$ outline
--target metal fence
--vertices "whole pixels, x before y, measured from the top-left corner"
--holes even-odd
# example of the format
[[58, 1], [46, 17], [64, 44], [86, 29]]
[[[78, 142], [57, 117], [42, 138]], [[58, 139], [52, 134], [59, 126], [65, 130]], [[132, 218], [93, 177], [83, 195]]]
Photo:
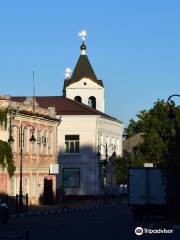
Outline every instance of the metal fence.
[[[8, 204], [10, 212], [12, 213], [17, 212], [20, 210], [19, 203], [19, 195], [13, 196], [6, 195], [2, 195], [0, 196], [2, 200]], [[27, 212], [28, 210], [28, 194], [24, 195], [22, 199], [23, 201], [23, 208], [21, 209], [23, 212]]]

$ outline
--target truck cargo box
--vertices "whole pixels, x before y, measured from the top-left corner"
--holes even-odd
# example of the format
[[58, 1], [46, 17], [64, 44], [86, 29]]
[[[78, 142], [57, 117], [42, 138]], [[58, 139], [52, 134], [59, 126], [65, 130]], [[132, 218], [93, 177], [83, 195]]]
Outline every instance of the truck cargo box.
[[167, 190], [166, 192], [167, 184], [167, 170], [165, 169], [153, 168], [130, 168], [129, 170], [128, 185], [128, 199], [129, 205], [165, 205], [167, 202]]

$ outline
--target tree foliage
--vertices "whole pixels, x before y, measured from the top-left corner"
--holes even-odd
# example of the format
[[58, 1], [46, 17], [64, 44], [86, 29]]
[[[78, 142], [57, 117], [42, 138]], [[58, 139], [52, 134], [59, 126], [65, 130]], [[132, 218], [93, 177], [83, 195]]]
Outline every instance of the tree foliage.
[[[7, 167], [7, 171], [10, 177], [14, 174], [16, 167], [15, 169], [15, 165], [13, 157], [11, 148], [7, 142], [0, 140], [0, 164], [3, 168]], [[7, 115], [8, 111], [6, 110], [0, 110], [0, 126], [6, 128], [7, 126]]]
[[180, 107], [174, 105], [174, 111], [176, 115], [176, 120], [172, 121], [168, 119], [169, 107], [167, 103], [163, 100], [159, 100], [155, 102], [153, 108], [148, 111], [144, 110], [137, 114], [137, 121], [131, 120], [128, 127], [125, 131], [127, 138], [141, 132], [143, 133], [143, 143], [138, 145], [134, 149], [134, 166], [143, 166], [144, 162], [152, 162], [156, 166], [167, 166], [168, 163], [174, 161], [176, 162], [176, 164], [180, 163], [180, 152], [179, 148], [180, 140]]
[[8, 111], [6, 108], [5, 110], [1, 111], [3, 110], [0, 110], [0, 126], [4, 126], [6, 129], [7, 125], [7, 115]]
[[115, 170], [116, 180], [117, 184], [125, 184], [127, 183], [128, 173], [128, 167], [130, 166], [131, 162], [130, 158], [126, 156], [121, 157], [119, 156], [118, 156], [115, 161]]

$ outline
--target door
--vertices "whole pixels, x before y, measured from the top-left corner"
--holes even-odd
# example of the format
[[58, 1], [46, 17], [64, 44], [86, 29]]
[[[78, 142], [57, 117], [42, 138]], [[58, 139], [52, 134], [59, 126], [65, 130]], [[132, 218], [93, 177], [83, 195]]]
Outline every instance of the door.
[[43, 195], [44, 199], [44, 203], [46, 204], [50, 204], [52, 203], [54, 199], [53, 190], [53, 183], [52, 179], [49, 179], [45, 178], [44, 181], [44, 193]]

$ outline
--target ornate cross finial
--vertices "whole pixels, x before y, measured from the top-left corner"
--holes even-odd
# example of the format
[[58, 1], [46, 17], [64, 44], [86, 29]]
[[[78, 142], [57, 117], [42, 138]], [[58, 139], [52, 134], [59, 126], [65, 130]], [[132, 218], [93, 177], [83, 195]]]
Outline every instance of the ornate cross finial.
[[68, 66], [65, 70], [65, 77], [66, 79], [70, 79], [71, 75], [71, 71], [72, 72], [70, 68]]
[[84, 30], [80, 32], [79, 35], [82, 39], [82, 45], [80, 47], [81, 51], [81, 55], [86, 55], [86, 46], [84, 42], [85, 40], [86, 35], [87, 37], [87, 32]]
[[82, 39], [82, 41], [85, 41], [85, 37], [87, 36], [87, 32], [84, 30], [80, 32], [79, 35]]

